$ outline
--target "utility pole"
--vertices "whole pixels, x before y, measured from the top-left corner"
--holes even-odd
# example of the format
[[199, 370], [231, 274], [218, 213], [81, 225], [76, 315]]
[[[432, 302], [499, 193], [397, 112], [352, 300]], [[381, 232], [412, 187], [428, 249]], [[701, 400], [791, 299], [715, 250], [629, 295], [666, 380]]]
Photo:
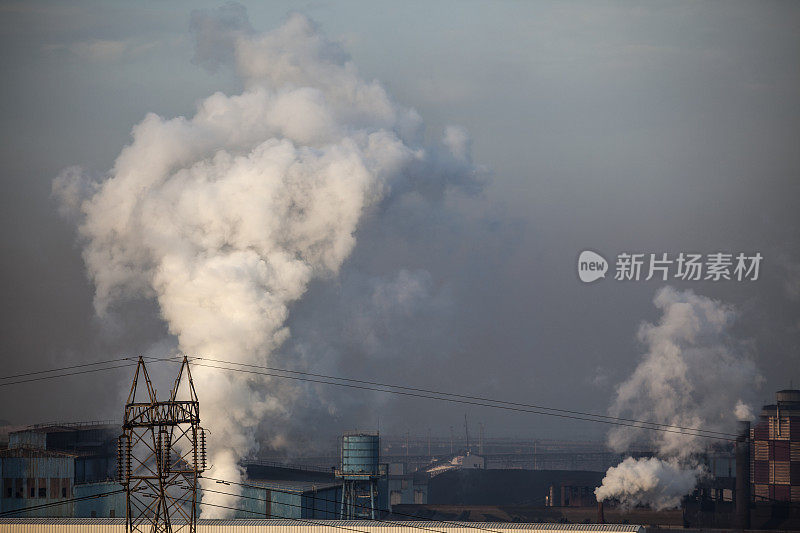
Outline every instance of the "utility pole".
[[432, 457], [431, 452], [431, 431], [429, 427], [428, 429], [428, 435], [427, 433], [428, 441], [428, 457], [430, 458]]
[[479, 454], [482, 455], [484, 454], [484, 427], [483, 422], [479, 423]]
[[168, 401], [159, 402], [142, 357], [139, 359], [124, 412], [123, 433], [118, 440], [118, 482], [123, 485], [126, 495], [126, 532], [169, 533], [181, 531], [195, 533], [197, 522], [197, 485], [200, 474], [206, 469], [205, 433], [200, 426], [199, 403], [190, 372], [187, 358], [184, 357]]
[[465, 438], [465, 443], [466, 453], [469, 454], [470, 452], [470, 442], [469, 435], [468, 420], [466, 412], [464, 415]]
[[454, 438], [453, 431], [453, 426], [450, 426], [450, 453], [452, 456], [453, 452], [453, 442]]

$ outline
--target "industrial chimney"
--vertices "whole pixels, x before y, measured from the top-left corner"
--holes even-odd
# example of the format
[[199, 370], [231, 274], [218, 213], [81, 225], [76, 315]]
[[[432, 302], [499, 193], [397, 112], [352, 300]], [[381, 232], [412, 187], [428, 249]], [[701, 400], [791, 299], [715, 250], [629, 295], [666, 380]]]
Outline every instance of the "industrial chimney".
[[750, 423], [747, 421], [739, 421], [739, 435], [736, 441], [736, 474], [735, 497], [737, 525], [738, 529], [750, 529], [750, 502], [751, 498], [750, 489]]

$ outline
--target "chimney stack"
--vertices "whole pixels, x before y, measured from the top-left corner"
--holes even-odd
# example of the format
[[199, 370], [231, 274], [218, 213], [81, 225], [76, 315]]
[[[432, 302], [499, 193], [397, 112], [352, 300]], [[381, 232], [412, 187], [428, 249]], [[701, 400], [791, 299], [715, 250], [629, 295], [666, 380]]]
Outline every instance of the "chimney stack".
[[750, 489], [750, 423], [747, 421], [739, 421], [739, 435], [736, 441], [736, 484], [735, 501], [737, 524], [738, 529], [750, 529], [750, 502], [751, 498]]

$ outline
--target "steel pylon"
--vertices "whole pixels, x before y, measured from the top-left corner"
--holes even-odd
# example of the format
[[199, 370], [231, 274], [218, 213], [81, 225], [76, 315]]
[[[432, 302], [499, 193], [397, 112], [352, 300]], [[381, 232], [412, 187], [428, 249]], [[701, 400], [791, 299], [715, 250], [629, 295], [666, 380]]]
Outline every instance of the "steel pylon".
[[197, 482], [206, 465], [205, 436], [200, 424], [199, 403], [190, 372], [188, 359], [184, 357], [168, 401], [158, 401], [143, 358], [139, 358], [124, 413], [123, 432], [118, 441], [118, 477], [126, 492], [126, 532], [167, 533], [179, 532], [195, 533], [197, 521]]

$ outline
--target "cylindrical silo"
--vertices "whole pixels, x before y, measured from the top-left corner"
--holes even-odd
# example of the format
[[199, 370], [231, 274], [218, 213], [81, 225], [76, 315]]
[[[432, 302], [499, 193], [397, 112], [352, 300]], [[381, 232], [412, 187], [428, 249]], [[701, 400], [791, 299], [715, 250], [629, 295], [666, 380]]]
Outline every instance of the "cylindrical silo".
[[345, 519], [367, 518], [375, 519], [377, 515], [376, 503], [379, 499], [378, 490], [378, 478], [382, 475], [379, 466], [379, 455], [380, 445], [378, 433], [347, 433], [342, 436], [341, 445], [341, 464], [336, 474], [343, 480], [340, 518]]
[[367, 479], [379, 476], [379, 438], [378, 434], [358, 433], [353, 434], [347, 434], [342, 437], [341, 452], [341, 474], [344, 477]]

